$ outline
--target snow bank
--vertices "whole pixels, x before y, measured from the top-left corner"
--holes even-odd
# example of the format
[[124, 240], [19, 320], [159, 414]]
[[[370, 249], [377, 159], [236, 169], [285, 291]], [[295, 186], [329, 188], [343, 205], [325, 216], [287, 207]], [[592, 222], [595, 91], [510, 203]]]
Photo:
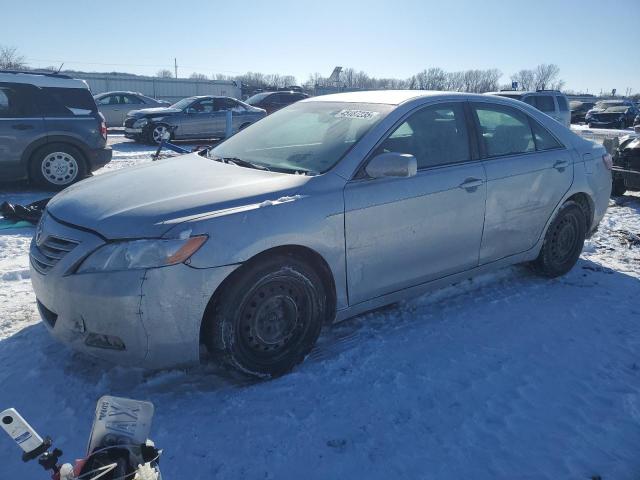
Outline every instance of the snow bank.
[[[186, 371], [149, 372], [112, 366], [66, 349], [51, 338], [38, 318], [28, 280], [14, 273], [28, 270], [27, 250], [33, 228], [0, 235], [0, 408], [15, 406], [41, 433], [51, 435], [68, 460], [84, 453], [96, 400], [107, 393], [154, 401], [157, 412], [151, 437], [164, 452], [161, 464], [166, 479], [433, 479], [443, 480], [607, 478], [625, 480], [638, 479], [640, 434], [640, 247], [623, 245], [614, 233], [621, 229], [640, 233], [640, 195], [629, 195], [612, 203], [598, 232], [589, 240], [577, 266], [566, 277], [550, 280], [537, 277], [523, 267], [512, 267], [326, 328], [308, 359], [291, 374], [269, 382], [253, 382], [209, 365]], [[0, 436], [0, 478], [39, 479], [44, 475], [37, 463], [22, 464], [19, 450], [8, 438]], [[4, 199], [30, 195], [5, 192]]]

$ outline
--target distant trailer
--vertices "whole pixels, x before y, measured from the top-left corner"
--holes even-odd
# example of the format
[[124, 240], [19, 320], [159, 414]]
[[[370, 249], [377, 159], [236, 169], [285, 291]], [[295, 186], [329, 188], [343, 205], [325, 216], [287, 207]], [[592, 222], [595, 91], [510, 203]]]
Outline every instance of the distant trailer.
[[70, 72], [66, 74], [87, 81], [93, 95], [105, 92], [114, 91], [129, 91], [138, 92], [156, 99], [173, 102], [186, 97], [201, 95], [210, 95], [225, 96], [241, 99], [241, 89], [235, 81], [219, 80], [207, 80], [163, 78], [116, 74]]

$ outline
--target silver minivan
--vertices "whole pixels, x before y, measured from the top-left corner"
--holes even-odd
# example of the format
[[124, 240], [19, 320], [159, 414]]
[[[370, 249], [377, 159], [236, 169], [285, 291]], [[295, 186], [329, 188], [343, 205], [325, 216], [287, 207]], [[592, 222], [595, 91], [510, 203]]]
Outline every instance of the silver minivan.
[[521, 91], [505, 90], [497, 92], [490, 92], [489, 95], [497, 95], [522, 101], [534, 107], [548, 115], [563, 125], [569, 127], [571, 123], [571, 114], [567, 97], [562, 92], [555, 90]]
[[105, 174], [79, 183], [50, 200], [30, 248], [31, 278], [42, 320], [53, 336], [81, 351], [118, 363], [156, 368], [196, 363], [201, 359], [201, 344], [215, 360], [257, 376], [281, 375], [291, 369], [310, 352], [323, 326], [472, 276], [516, 263], [530, 263], [542, 276], [553, 277], [567, 273], [578, 260], [585, 238], [598, 227], [608, 205], [611, 186], [611, 159], [602, 146], [583, 139], [526, 103], [493, 96], [411, 90], [344, 93], [310, 98], [281, 109], [208, 150]]

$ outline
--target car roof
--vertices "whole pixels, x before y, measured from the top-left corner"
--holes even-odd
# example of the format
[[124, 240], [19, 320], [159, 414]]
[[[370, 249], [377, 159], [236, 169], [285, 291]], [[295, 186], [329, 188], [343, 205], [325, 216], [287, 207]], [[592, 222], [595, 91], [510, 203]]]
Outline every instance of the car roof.
[[378, 90], [376, 91], [362, 91], [331, 94], [313, 97], [302, 100], [302, 102], [312, 102], [316, 101], [329, 102], [362, 103], [383, 104], [398, 105], [407, 101], [419, 98], [436, 97], [440, 96], [444, 97], [459, 96], [470, 97], [476, 95], [459, 92], [431, 91], [421, 90]]
[[486, 92], [487, 95], [506, 96], [512, 96], [533, 95], [531, 94], [541, 95], [550, 94], [548, 95], [558, 94], [565, 95], [558, 90], [543, 90], [531, 91], [509, 90], [501, 90], [503, 91]]
[[139, 92], [129, 91], [111, 91], [107, 92], [102, 92], [94, 96], [101, 96], [117, 94], [129, 94], [145, 96], [145, 95]]
[[24, 72], [4, 71], [0, 71], [0, 81], [5, 82], [28, 84], [40, 87], [74, 88], [89, 89], [88, 85], [84, 80], [74, 79], [65, 75]]

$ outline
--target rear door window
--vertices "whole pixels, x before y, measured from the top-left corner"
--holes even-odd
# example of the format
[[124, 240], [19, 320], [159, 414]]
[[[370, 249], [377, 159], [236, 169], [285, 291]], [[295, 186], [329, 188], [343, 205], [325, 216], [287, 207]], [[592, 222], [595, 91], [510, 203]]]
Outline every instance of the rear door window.
[[469, 140], [465, 121], [464, 110], [461, 103], [451, 103], [427, 107], [411, 115], [402, 124], [397, 127], [377, 149], [377, 153], [392, 152], [411, 154], [416, 158], [418, 168], [421, 169], [464, 162], [470, 160]]
[[234, 100], [229, 98], [216, 98], [215, 100], [216, 110], [224, 110], [222, 111], [237, 109], [235, 108], [240, 107], [240, 104]]
[[31, 85], [12, 83], [3, 83], [0, 83], [0, 118], [19, 118], [40, 116], [34, 101], [39, 89]]
[[529, 153], [535, 151], [535, 143], [528, 117], [524, 113], [512, 108], [500, 105], [475, 104], [474, 108], [481, 134], [481, 140], [486, 156], [491, 157]]

